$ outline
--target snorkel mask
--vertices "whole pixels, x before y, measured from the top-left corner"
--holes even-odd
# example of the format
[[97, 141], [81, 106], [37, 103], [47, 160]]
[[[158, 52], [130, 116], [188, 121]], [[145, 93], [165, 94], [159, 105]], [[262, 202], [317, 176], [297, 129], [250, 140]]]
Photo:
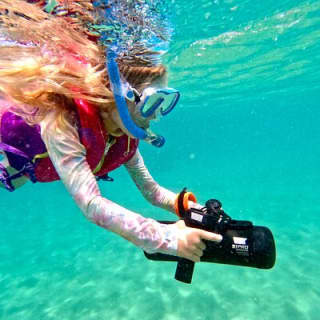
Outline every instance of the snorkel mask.
[[159, 118], [160, 116], [164, 116], [170, 113], [173, 109], [177, 103], [180, 97], [180, 93], [176, 90], [171, 88], [164, 88], [160, 89], [149, 87], [142, 91], [141, 95], [134, 89], [132, 89], [135, 98], [134, 102], [136, 103], [140, 113], [140, 116], [144, 118]]
[[162, 89], [148, 88], [143, 91], [141, 97], [134, 89], [129, 88], [122, 84], [118, 67], [116, 60], [116, 53], [111, 49], [107, 49], [107, 69], [118, 112], [123, 125], [135, 138], [143, 140], [157, 147], [161, 147], [165, 144], [165, 139], [163, 136], [155, 134], [150, 130], [141, 128], [135, 124], [129, 112], [126, 100], [127, 99], [136, 103], [142, 117], [147, 118], [161, 115], [164, 116], [171, 112], [177, 103], [180, 96], [179, 92], [173, 89], [169, 88]]

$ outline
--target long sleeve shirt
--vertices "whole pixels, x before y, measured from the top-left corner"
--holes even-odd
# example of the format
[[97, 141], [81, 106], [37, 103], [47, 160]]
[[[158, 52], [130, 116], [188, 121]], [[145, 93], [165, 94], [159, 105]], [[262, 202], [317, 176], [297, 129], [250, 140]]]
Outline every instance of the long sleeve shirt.
[[[68, 191], [74, 199], [79, 207], [86, 217], [94, 223], [102, 227], [118, 234], [131, 242], [137, 246], [151, 253], [158, 252], [177, 255], [177, 242], [176, 229], [175, 225], [161, 224], [152, 219], [146, 218], [121, 206], [102, 196], [95, 178], [86, 160], [86, 150], [80, 141], [77, 128], [74, 123], [66, 123], [66, 127], [62, 129], [57, 126], [57, 116], [54, 112], [50, 112], [41, 123], [41, 136], [46, 146], [50, 158], [58, 174]], [[170, 191], [160, 186], [153, 179], [146, 167], [138, 149], [134, 156], [125, 165], [131, 177], [145, 198], [153, 204], [162, 208], [174, 212], [174, 203], [176, 195]]]

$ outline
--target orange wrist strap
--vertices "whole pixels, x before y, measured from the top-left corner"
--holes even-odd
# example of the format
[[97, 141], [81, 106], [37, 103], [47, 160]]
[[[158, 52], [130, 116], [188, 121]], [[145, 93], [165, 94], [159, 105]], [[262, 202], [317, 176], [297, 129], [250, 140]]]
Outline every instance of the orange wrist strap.
[[[186, 210], [187, 212], [189, 209], [189, 201], [197, 202], [196, 198], [192, 192], [186, 192], [186, 189], [182, 189], [184, 190], [178, 194], [175, 200], [174, 206], [175, 210], [175, 212], [179, 217], [183, 217], [183, 215]], [[181, 205], [182, 203], [182, 207], [181, 209]], [[183, 211], [184, 211], [184, 212], [180, 212]], [[179, 203], [180, 201], [180, 205]]]

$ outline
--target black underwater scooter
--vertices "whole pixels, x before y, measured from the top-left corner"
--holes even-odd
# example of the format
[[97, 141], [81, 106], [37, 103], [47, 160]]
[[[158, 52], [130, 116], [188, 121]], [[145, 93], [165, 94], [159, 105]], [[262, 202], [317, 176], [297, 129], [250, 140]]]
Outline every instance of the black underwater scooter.
[[[201, 262], [206, 262], [235, 265], [251, 267], [263, 269], [270, 269], [274, 266], [276, 258], [276, 253], [275, 242], [272, 233], [267, 227], [259, 226], [255, 226], [249, 221], [234, 220], [222, 210], [222, 205], [220, 201], [213, 199], [207, 201], [205, 205], [201, 210], [193, 208], [185, 210], [183, 206], [183, 199], [186, 189], [184, 189], [180, 194], [178, 198], [178, 203], [179, 211], [187, 226], [201, 229], [220, 234], [224, 237], [220, 243], [205, 240], [206, 247], [201, 258]], [[194, 269], [194, 262], [186, 259], [160, 253], [151, 254], [144, 252], [145, 256], [150, 260], [165, 261], [174, 261], [178, 262], [176, 270], [175, 279], [187, 283], [191, 283]], [[174, 221], [159, 221], [167, 224], [174, 223]]]

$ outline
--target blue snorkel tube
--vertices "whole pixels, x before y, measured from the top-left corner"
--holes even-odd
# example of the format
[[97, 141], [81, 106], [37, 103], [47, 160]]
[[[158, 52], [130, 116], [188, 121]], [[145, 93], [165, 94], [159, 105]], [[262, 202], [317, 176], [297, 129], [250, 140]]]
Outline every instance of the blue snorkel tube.
[[116, 60], [117, 54], [113, 48], [106, 49], [107, 62], [106, 64], [109, 78], [114, 96], [115, 101], [117, 109], [119, 113], [121, 121], [126, 128], [135, 138], [147, 141], [148, 142], [157, 147], [161, 147], [164, 145], [165, 141], [164, 137], [153, 134], [137, 126], [132, 119], [130, 115], [126, 100], [125, 101], [123, 86], [121, 81], [119, 69]]

